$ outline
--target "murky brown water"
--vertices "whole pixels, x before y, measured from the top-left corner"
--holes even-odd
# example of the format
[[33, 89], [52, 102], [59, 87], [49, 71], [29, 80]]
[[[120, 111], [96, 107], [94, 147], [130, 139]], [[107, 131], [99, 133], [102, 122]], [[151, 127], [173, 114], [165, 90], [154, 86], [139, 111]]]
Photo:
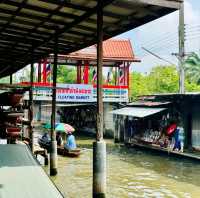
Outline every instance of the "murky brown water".
[[[158, 198], [200, 198], [200, 163], [171, 158], [165, 156], [161, 156], [132, 149], [128, 149], [112, 143], [112, 141], [108, 141], [107, 148], [107, 197], [112, 198], [129, 198], [127, 197], [147, 198], [151, 197]], [[78, 158], [68, 158], [59, 156], [58, 165], [58, 170], [59, 172], [57, 176], [52, 178], [57, 186], [64, 195], [69, 198], [90, 198], [92, 194], [92, 139], [80, 138], [82, 139], [77, 140], [77, 144], [84, 149], [82, 155]]]

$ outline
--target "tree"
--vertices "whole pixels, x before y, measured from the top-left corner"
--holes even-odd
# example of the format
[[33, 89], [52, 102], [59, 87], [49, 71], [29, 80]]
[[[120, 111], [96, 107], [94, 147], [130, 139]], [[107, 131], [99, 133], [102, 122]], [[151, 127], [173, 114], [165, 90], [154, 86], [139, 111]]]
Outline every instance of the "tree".
[[76, 72], [75, 68], [70, 68], [65, 65], [60, 65], [58, 66], [57, 75], [57, 82], [60, 83], [70, 83], [68, 84], [76, 83]]
[[186, 77], [190, 82], [193, 82], [199, 85], [200, 85], [200, 58], [197, 54], [193, 52], [192, 54], [188, 56], [188, 57], [185, 61], [184, 65], [185, 69]]
[[147, 81], [147, 77], [144, 75], [140, 73], [134, 72], [132, 72], [129, 77], [130, 81], [130, 87], [129, 89], [131, 98], [134, 99], [138, 98], [136, 97], [142, 95], [146, 95], [151, 94], [150, 90], [147, 85], [148, 84]]
[[130, 75], [130, 96], [134, 99], [138, 97], [136, 96], [142, 95], [146, 95], [160, 93], [177, 93], [178, 91], [178, 73], [175, 66], [155, 66], [148, 75], [144, 75], [139, 73], [133, 72]]
[[152, 93], [177, 93], [178, 91], [178, 82], [179, 76], [178, 78], [178, 73], [175, 66], [171, 65], [173, 66], [160, 66], [154, 67], [148, 76], [148, 85], [147, 85]]

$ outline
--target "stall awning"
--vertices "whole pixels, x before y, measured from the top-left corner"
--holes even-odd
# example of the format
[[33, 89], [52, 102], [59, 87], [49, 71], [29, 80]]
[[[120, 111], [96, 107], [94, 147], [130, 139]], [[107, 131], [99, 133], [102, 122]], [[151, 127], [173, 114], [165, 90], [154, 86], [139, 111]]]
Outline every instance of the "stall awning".
[[124, 108], [118, 109], [111, 112], [112, 114], [123, 115], [135, 117], [140, 118], [146, 117], [163, 111], [167, 109], [165, 108], [150, 108], [134, 107], [126, 107]]

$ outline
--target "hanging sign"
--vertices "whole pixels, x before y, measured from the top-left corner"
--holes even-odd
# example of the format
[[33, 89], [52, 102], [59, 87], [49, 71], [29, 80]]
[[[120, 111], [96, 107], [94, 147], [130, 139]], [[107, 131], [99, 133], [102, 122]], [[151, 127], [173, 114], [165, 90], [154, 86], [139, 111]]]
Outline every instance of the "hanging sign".
[[57, 84], [58, 90], [57, 88], [56, 96], [56, 100], [62, 102], [91, 102], [93, 99], [93, 87], [92, 85], [78, 84]]

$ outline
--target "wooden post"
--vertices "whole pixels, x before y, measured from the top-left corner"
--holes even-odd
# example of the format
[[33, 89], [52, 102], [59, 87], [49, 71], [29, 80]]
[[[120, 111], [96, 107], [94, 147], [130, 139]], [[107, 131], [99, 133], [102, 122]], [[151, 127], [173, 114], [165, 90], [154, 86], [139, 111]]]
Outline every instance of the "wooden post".
[[[41, 83], [41, 61], [39, 61], [38, 66], [38, 83]], [[41, 121], [41, 101], [38, 101], [38, 115], [37, 120], [40, 121]]]
[[50, 160], [50, 175], [56, 175], [57, 173], [57, 144], [56, 140], [55, 125], [55, 114], [56, 108], [56, 88], [57, 72], [57, 68], [58, 50], [58, 38], [56, 33], [55, 37], [54, 50], [54, 57], [53, 74], [53, 79], [52, 96], [52, 107], [51, 124], [51, 143]]
[[117, 74], [118, 70], [117, 72], [117, 66], [115, 66], [115, 87], [117, 84]]
[[10, 78], [10, 84], [14, 83], [13, 82], [13, 77], [11, 73]]
[[29, 128], [29, 135], [31, 143], [30, 147], [31, 147], [32, 152], [33, 152], [34, 142], [33, 129], [32, 125], [33, 117], [33, 77], [34, 69], [33, 52], [32, 53], [32, 59], [30, 73], [30, 83], [29, 98], [29, 123], [30, 121]]
[[103, 54], [103, 4], [103, 0], [98, 0], [97, 7], [97, 109], [97, 125], [96, 142], [93, 143], [93, 198], [102, 198], [106, 197], [106, 145], [104, 141], [103, 140], [103, 112], [102, 81], [102, 76]]
[[42, 72], [43, 76], [43, 83], [46, 83], [47, 81], [47, 75], [46, 71], [47, 61], [46, 58], [43, 62], [43, 74]]
[[41, 80], [41, 61], [39, 61], [38, 66], [38, 81], [40, 84]]
[[77, 61], [77, 84], [81, 84], [81, 65], [82, 63], [81, 62], [83, 61]]
[[84, 75], [83, 73], [84, 77], [84, 80], [83, 78], [84, 84], [88, 84], [89, 78], [89, 62], [88, 61], [84, 61]]

